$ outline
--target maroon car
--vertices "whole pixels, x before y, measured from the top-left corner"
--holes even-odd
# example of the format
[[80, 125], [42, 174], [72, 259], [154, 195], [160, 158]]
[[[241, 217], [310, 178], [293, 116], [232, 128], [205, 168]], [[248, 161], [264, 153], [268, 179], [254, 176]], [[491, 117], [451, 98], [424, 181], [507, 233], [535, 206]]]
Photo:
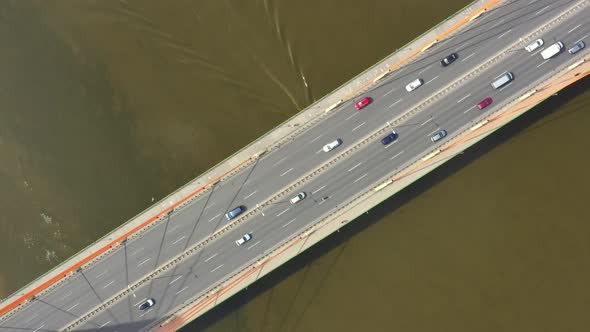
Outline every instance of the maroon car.
[[489, 97], [487, 97], [476, 105], [478, 109], [482, 110], [492, 103], [492, 99]]

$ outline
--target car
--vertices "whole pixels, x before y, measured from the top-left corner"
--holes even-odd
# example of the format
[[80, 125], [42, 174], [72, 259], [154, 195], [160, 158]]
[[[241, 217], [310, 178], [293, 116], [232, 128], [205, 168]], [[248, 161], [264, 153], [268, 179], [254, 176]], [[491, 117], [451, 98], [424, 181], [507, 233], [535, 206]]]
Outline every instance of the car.
[[573, 47], [568, 50], [568, 51], [570, 54], [574, 54], [578, 52], [584, 48], [585, 47], [585, 43], [584, 42], [580, 40], [581, 41], [576, 42]]
[[433, 136], [431, 137], [431, 141], [434, 142], [436, 142], [447, 136], [447, 131], [445, 130], [441, 130]]
[[451, 53], [451, 54], [444, 58], [440, 61], [442, 67], [446, 67], [455, 61], [458, 57], [459, 56], [455, 53]]
[[492, 99], [489, 97], [487, 97], [476, 105], [476, 107], [480, 110], [484, 109], [485, 108], [492, 103]]
[[395, 131], [391, 131], [393, 132], [389, 134], [380, 140], [383, 145], [387, 145], [394, 141], [398, 136], [396, 132]]
[[372, 102], [372, 99], [368, 97], [367, 97], [356, 103], [355, 102], [355, 106], [356, 110], [360, 110], [367, 106], [368, 105]]
[[293, 204], [297, 203], [302, 200], [306, 198], [307, 194], [304, 192], [300, 192], [294, 197], [290, 199], [290, 203]]
[[230, 221], [238, 216], [246, 210], [246, 207], [244, 206], [238, 206], [226, 213], [225, 216], [228, 221]]
[[406, 87], [405, 87], [408, 92], [410, 92], [421, 86], [423, 84], [423, 80], [420, 78], [418, 78], [407, 84]]
[[142, 311], [144, 311], [154, 306], [155, 305], [155, 301], [153, 298], [149, 298], [139, 306], [139, 310]]
[[532, 43], [526, 46], [525, 49], [526, 51], [531, 52], [535, 50], [544, 44], [544, 41], [541, 39], [537, 39]]
[[239, 239], [235, 241], [236, 243], [236, 245], [240, 246], [249, 241], [252, 239], [252, 235], [249, 233], [248, 233], [244, 235]]
[[327, 144], [323, 147], [323, 151], [325, 152], [329, 152], [340, 145], [342, 142], [342, 140], [341, 139], [337, 139]]

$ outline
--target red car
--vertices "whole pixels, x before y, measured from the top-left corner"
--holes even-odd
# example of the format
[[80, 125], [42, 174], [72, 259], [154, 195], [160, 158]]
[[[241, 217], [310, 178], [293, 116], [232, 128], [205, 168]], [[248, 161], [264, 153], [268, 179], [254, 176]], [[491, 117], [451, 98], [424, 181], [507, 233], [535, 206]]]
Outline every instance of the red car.
[[492, 99], [489, 97], [487, 98], [486, 98], [476, 105], [478, 109], [482, 110], [483, 109], [492, 103]]
[[362, 109], [371, 103], [371, 98], [367, 97], [363, 99], [355, 104], [355, 108], [358, 110], [360, 110]]

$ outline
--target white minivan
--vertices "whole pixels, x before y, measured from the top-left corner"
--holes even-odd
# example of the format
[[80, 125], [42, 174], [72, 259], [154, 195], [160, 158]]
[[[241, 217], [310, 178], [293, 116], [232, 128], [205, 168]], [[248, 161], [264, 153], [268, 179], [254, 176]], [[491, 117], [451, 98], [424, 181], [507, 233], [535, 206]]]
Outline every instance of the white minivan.
[[553, 57], [561, 52], [564, 47], [564, 44], [560, 41], [543, 50], [541, 53], [542, 58], [546, 60]]

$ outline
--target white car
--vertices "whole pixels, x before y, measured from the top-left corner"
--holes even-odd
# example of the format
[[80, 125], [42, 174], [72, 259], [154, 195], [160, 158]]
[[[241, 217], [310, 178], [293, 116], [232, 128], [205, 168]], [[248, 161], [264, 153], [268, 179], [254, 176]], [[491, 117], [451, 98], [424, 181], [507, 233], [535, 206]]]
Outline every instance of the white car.
[[418, 78], [407, 84], [406, 87], [405, 87], [408, 92], [410, 92], [421, 86], [423, 84], [423, 80], [419, 78]]
[[525, 50], [529, 52], [531, 52], [535, 50], [544, 44], [544, 41], [541, 39], [537, 39], [532, 43], [525, 47]]
[[241, 238], [235, 241], [238, 246], [239, 246], [251, 240], [252, 239], [252, 235], [248, 233], [249, 234], [246, 234]]
[[300, 192], [294, 197], [290, 199], [290, 203], [293, 204], [297, 203], [302, 200], [306, 198], [306, 196], [307, 196], [305, 192]]
[[342, 142], [340, 139], [336, 139], [336, 140], [327, 144], [323, 147], [323, 151], [328, 152], [339, 146]]

